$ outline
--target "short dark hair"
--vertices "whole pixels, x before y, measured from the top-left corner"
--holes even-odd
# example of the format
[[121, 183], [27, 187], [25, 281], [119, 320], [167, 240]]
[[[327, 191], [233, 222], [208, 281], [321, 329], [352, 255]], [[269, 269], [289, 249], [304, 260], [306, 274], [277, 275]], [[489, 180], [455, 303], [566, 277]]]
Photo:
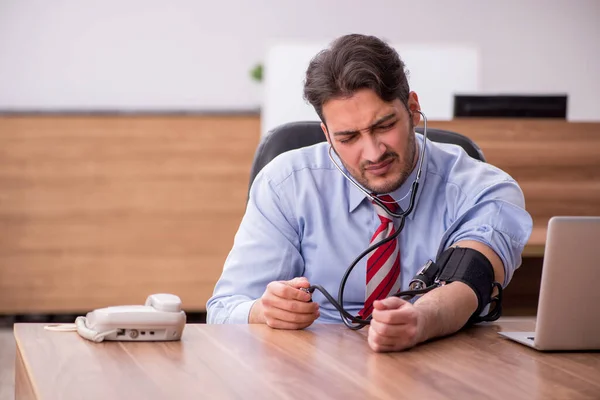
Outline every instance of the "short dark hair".
[[399, 98], [408, 110], [408, 96], [410, 92], [405, 65], [395, 50], [382, 40], [376, 37], [357, 34], [350, 34], [336, 39], [329, 48], [320, 52], [312, 59], [306, 72], [304, 87], [304, 97], [314, 108], [321, 120], [325, 122], [322, 111], [323, 106], [327, 101], [337, 98], [351, 97], [356, 91], [366, 88], [373, 90], [383, 101], [390, 102]]

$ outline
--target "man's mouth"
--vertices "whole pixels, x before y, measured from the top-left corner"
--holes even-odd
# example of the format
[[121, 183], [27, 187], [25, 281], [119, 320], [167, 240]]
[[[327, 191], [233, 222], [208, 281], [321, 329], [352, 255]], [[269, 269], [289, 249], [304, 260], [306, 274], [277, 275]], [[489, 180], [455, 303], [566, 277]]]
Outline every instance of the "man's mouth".
[[394, 158], [390, 157], [390, 158], [382, 162], [376, 164], [372, 164], [364, 168], [366, 172], [367, 170], [370, 174], [378, 176], [385, 175], [389, 170], [393, 161], [394, 161]]

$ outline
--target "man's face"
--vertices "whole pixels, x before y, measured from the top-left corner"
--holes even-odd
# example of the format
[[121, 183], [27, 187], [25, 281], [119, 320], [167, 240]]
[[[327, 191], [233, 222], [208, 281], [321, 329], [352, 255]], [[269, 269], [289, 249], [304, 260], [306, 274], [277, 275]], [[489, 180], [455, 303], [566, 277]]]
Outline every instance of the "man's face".
[[[420, 119], [420, 114], [416, 112], [410, 114], [399, 99], [386, 103], [371, 89], [363, 89], [355, 93], [352, 97], [330, 100], [323, 105], [323, 116], [327, 126], [321, 125], [329, 142], [333, 147], [345, 167], [357, 182], [369, 191], [380, 194], [391, 192], [399, 188], [413, 170], [416, 160], [416, 148], [414, 130]], [[419, 110], [418, 97], [411, 91], [408, 104], [411, 110]]]

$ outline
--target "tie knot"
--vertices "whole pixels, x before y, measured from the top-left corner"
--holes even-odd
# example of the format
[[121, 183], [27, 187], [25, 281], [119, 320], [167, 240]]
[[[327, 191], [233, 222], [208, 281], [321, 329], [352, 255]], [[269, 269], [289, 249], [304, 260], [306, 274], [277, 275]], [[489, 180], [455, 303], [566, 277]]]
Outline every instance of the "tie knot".
[[[399, 207], [395, 200], [389, 195], [378, 195], [377, 198], [382, 201], [385, 206], [392, 212], [397, 212], [399, 209]], [[391, 218], [386, 212], [383, 208], [374, 201], [372, 201], [379, 216], [387, 219]]]

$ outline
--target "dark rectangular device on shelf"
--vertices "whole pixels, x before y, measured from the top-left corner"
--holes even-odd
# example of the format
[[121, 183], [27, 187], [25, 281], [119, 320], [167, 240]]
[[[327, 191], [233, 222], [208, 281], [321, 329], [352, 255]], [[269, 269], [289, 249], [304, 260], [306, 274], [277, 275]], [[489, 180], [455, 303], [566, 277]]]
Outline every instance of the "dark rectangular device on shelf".
[[454, 117], [479, 117], [502, 118], [547, 118], [566, 119], [567, 111], [567, 95], [483, 95], [455, 95], [454, 102]]

